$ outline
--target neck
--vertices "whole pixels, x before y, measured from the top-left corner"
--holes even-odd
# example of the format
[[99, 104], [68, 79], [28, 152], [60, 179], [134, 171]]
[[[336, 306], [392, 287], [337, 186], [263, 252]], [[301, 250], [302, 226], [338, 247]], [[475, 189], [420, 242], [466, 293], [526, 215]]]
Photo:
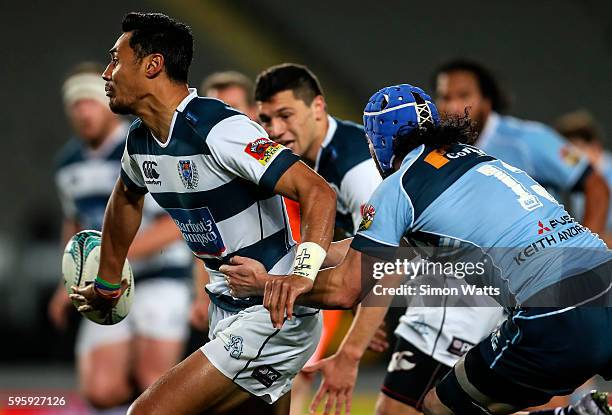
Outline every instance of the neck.
[[188, 89], [186, 84], [177, 84], [172, 83], [168, 84], [164, 84], [163, 87], [153, 91], [140, 100], [139, 104], [134, 112], [150, 130], [158, 140], [164, 143], [168, 140], [172, 120], [175, 110], [181, 102], [189, 93]]
[[106, 125], [104, 132], [100, 137], [91, 140], [87, 142], [87, 146], [89, 149], [94, 151], [100, 148], [108, 139], [112, 138], [113, 135], [120, 122], [118, 116], [112, 116]]
[[313, 166], [315, 165], [317, 156], [324, 140], [327, 134], [329, 127], [329, 122], [328, 118], [326, 114], [321, 122], [317, 123], [315, 134], [315, 138], [309, 148], [302, 156], [303, 159]]

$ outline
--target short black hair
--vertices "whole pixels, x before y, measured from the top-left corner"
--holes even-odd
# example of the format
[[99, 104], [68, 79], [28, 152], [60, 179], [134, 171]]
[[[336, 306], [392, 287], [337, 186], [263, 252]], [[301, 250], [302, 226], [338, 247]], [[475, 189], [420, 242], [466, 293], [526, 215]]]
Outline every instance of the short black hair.
[[132, 32], [129, 43], [139, 60], [153, 53], [158, 53], [164, 56], [165, 68], [168, 78], [179, 83], [186, 83], [188, 79], [189, 68], [193, 58], [193, 38], [190, 27], [161, 13], [152, 13], [130, 12], [124, 18], [122, 24], [122, 32]]
[[432, 85], [435, 90], [436, 87], [438, 75], [459, 71], [465, 71], [473, 74], [477, 80], [482, 96], [491, 101], [493, 111], [500, 113], [506, 112], [509, 107], [509, 101], [508, 97], [499, 84], [492, 72], [480, 63], [473, 61], [462, 59], [457, 59], [445, 63], [438, 68], [435, 72], [432, 81]]
[[209, 90], [213, 89], [222, 90], [231, 87], [237, 87], [241, 89], [245, 92], [248, 104], [250, 105], [254, 105], [253, 89], [253, 82], [245, 75], [236, 71], [230, 70], [228, 71], [216, 72], [206, 77], [202, 82], [200, 89], [202, 94], [207, 94]]
[[323, 95], [323, 91], [317, 78], [306, 66], [292, 63], [284, 63], [269, 68], [260, 73], [256, 78], [255, 93], [255, 100], [264, 102], [269, 100], [276, 94], [282, 91], [288, 90], [292, 90], [295, 96], [310, 105], [316, 96]]
[[393, 141], [393, 153], [396, 160], [402, 160], [412, 150], [423, 144], [437, 149], [446, 150], [454, 144], [467, 144], [472, 145], [476, 141], [477, 135], [476, 129], [474, 123], [466, 116], [459, 117], [451, 116], [441, 121], [439, 125], [431, 125], [425, 128], [410, 128], [406, 134], [400, 129], [397, 136]]

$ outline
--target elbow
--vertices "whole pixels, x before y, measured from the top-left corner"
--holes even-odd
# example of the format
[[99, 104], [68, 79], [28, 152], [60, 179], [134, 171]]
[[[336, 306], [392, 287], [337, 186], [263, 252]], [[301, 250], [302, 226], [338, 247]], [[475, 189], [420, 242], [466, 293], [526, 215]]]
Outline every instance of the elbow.
[[316, 196], [317, 203], [324, 203], [329, 205], [335, 213], [337, 202], [337, 196], [335, 191], [331, 187], [328, 183], [321, 179], [323, 183], [319, 183], [317, 187]]

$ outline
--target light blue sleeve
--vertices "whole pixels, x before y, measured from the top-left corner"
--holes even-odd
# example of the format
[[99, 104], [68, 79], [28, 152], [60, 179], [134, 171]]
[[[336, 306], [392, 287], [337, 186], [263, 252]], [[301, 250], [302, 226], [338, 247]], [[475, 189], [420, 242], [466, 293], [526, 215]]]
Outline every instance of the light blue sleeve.
[[531, 156], [533, 172], [530, 173], [534, 178], [542, 184], [550, 186], [558, 190], [568, 190], [572, 189], [584, 173], [589, 165], [589, 163], [585, 155], [550, 128], [543, 125], [535, 125], [532, 130], [526, 133], [523, 139]]
[[362, 220], [358, 231], [351, 246], [360, 251], [367, 248], [398, 247], [402, 238], [411, 227], [413, 223], [413, 211], [412, 204], [402, 185], [403, 172], [399, 171], [386, 179], [377, 187], [369, 201], [362, 209]]

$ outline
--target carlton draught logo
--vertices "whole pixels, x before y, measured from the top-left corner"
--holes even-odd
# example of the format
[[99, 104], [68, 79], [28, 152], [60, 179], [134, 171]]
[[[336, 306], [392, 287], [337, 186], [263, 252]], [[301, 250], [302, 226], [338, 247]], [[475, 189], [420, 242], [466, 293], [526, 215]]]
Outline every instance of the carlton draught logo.
[[268, 138], [259, 138], [252, 142], [247, 145], [244, 151], [251, 156], [257, 160], [261, 164], [265, 166], [272, 158], [282, 147], [280, 144], [276, 143]]

